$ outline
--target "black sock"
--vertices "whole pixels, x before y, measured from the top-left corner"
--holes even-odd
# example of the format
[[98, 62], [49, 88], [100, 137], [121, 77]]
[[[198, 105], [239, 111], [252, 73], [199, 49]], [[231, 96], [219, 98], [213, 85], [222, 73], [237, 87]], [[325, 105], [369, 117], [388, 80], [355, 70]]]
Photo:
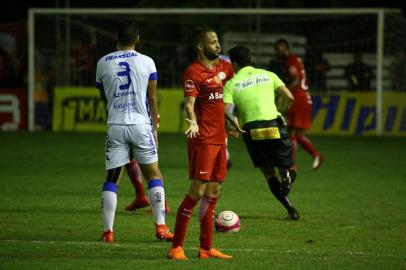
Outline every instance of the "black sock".
[[292, 209], [292, 206], [289, 201], [287, 197], [283, 196], [281, 193], [280, 187], [281, 185], [277, 177], [273, 176], [268, 181], [268, 185], [270, 189], [273, 194], [282, 205], [289, 211]]

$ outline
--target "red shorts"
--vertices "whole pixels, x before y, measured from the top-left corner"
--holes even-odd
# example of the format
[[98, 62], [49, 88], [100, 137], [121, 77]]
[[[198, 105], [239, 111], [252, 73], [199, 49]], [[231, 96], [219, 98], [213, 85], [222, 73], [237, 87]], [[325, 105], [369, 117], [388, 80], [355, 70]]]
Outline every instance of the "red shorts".
[[227, 173], [226, 145], [198, 144], [190, 143], [189, 141], [188, 146], [189, 170], [189, 178], [194, 179], [210, 181], [224, 181]]
[[287, 119], [289, 128], [290, 127], [301, 129], [309, 129], [311, 126], [311, 104], [306, 100], [295, 99], [295, 100], [289, 109], [287, 113]]

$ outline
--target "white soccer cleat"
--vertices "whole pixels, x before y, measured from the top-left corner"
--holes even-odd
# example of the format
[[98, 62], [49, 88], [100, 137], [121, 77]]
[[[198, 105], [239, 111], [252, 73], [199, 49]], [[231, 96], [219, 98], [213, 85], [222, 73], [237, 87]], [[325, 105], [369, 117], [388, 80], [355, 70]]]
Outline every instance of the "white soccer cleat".
[[315, 171], [319, 169], [324, 160], [324, 157], [323, 156], [319, 154], [319, 155], [314, 158], [313, 162], [312, 169]]

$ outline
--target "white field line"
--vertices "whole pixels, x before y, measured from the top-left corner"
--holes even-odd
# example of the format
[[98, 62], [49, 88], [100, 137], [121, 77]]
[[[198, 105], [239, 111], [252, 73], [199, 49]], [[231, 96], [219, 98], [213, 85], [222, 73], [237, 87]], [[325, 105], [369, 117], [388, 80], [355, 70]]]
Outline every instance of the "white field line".
[[[137, 243], [133, 242], [129, 243], [119, 243], [109, 244], [99, 241], [100, 242], [92, 241], [55, 241], [33, 240], [25, 240], [10, 239], [6, 240], [0, 240], [0, 243], [22, 243], [42, 245], [68, 245], [87, 246], [98, 246], [111, 247], [113, 248], [117, 247], [132, 248], [141, 247], [144, 249], [147, 247], [153, 249], [169, 249], [165, 242], [161, 245], [155, 245], [147, 244], [144, 242]], [[299, 250], [288, 249], [286, 250], [279, 250], [277, 249], [273, 250], [269, 249], [245, 248], [220, 248], [224, 251], [245, 252], [249, 253], [252, 252], [289, 254], [290, 253], [295, 253], [299, 254], [301, 253], [309, 254], [342, 255], [358, 256], [375, 257], [380, 257], [376, 253], [366, 252], [356, 252], [350, 251], [334, 252], [312, 251], [307, 249]], [[395, 257], [400, 259], [404, 259], [404, 257], [400, 257], [386, 254], [386, 255], [382, 257]], [[193, 247], [185, 247], [185, 250], [196, 250], [199, 248]]]

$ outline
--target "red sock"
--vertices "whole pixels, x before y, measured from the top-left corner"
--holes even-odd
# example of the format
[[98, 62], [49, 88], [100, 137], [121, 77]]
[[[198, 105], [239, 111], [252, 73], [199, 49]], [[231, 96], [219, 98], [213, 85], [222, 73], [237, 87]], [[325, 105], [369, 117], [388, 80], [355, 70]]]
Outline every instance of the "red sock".
[[191, 217], [192, 217], [193, 209], [197, 203], [197, 202], [188, 196], [186, 195], [179, 207], [177, 213], [175, 228], [173, 241], [172, 246], [174, 247], [183, 246], [187, 228], [189, 222]]
[[297, 134], [297, 141], [304, 149], [306, 151], [314, 157], [315, 157], [319, 154], [318, 153], [315, 149], [311, 142], [306, 136], [301, 134]]
[[292, 134], [290, 135], [290, 139], [292, 147], [292, 160], [294, 161], [296, 160], [297, 152], [297, 143], [298, 143], [296, 135]]
[[212, 248], [213, 233], [213, 221], [214, 209], [216, 205], [217, 199], [218, 198], [212, 197], [206, 197], [204, 196], [201, 201], [199, 212], [200, 228], [200, 247], [207, 250], [208, 250]]
[[139, 198], [145, 196], [145, 192], [144, 187], [141, 176], [141, 171], [139, 166], [136, 160], [132, 160], [131, 162], [125, 165], [125, 168], [130, 179], [135, 189], [136, 193], [136, 197]]

